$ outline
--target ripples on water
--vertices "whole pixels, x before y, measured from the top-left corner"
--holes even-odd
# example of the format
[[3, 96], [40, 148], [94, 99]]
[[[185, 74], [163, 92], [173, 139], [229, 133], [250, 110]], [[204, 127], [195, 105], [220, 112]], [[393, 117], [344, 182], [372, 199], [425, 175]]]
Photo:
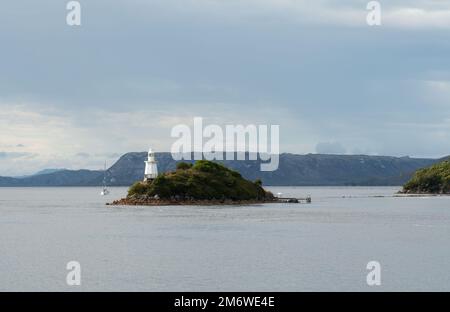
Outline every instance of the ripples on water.
[[[0, 290], [69, 290], [226, 291], [258, 291], [363, 290], [450, 290], [450, 271], [448, 265], [450, 258], [450, 197], [414, 198], [397, 198], [391, 197], [399, 188], [385, 187], [272, 187], [273, 193], [282, 192], [284, 196], [312, 196], [313, 204], [271, 204], [247, 206], [202, 207], [188, 206], [164, 207], [105, 207], [105, 202], [122, 197], [126, 192], [126, 188], [112, 188], [110, 196], [100, 197], [98, 188], [0, 188]], [[72, 260], [80, 261], [82, 268], [82, 286], [75, 288], [65, 285], [66, 263]], [[374, 288], [366, 285], [366, 264], [372, 260], [380, 261], [382, 268], [382, 286]]]

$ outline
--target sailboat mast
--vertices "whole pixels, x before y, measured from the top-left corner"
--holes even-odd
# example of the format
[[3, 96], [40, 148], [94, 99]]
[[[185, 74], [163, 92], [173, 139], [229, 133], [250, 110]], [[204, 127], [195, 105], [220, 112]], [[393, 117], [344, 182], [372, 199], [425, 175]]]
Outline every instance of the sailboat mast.
[[103, 187], [106, 188], [106, 160], [104, 163], [104, 172], [103, 183]]

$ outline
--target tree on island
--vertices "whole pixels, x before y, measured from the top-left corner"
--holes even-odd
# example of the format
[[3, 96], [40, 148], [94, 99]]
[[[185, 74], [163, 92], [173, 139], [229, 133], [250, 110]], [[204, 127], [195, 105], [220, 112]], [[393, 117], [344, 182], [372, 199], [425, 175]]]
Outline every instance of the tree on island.
[[450, 194], [450, 160], [445, 160], [430, 167], [418, 170], [411, 179], [411, 180], [406, 183], [403, 188], [403, 193], [418, 194]]
[[161, 199], [192, 200], [229, 200], [233, 201], [248, 200], [262, 201], [274, 199], [273, 194], [263, 189], [261, 179], [254, 182], [244, 179], [239, 172], [230, 169], [219, 163], [205, 160], [200, 160], [194, 164], [182, 163], [178, 163], [176, 171], [160, 174], [155, 180], [148, 182], [137, 182], [129, 188], [128, 198], [139, 197], [139, 196], [156, 197]]
[[184, 162], [181, 162], [177, 164], [176, 169], [179, 170], [185, 170], [189, 169], [193, 167], [193, 164]]

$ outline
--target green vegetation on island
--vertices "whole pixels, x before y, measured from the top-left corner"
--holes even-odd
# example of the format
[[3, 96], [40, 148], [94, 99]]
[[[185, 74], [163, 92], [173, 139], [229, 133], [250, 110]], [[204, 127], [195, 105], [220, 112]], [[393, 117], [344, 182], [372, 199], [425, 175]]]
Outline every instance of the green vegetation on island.
[[418, 170], [411, 179], [411, 180], [404, 185], [402, 193], [413, 194], [450, 194], [450, 160], [445, 160], [430, 167]]
[[142, 197], [150, 203], [155, 200], [162, 201], [177, 201], [182, 203], [197, 201], [230, 202], [249, 201], [260, 202], [273, 201], [275, 196], [271, 193], [263, 189], [261, 179], [254, 182], [244, 179], [239, 172], [230, 169], [218, 163], [201, 159], [194, 164], [183, 163], [179, 163], [175, 171], [160, 174], [155, 180], [148, 182], [137, 182], [130, 187], [127, 198], [123, 200], [132, 201], [136, 199], [142, 201]]

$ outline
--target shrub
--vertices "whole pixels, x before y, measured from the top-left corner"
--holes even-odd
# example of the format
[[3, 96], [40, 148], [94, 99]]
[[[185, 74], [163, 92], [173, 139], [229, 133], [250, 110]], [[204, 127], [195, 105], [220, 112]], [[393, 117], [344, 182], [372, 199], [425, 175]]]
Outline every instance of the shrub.
[[181, 162], [177, 164], [176, 169], [179, 170], [186, 170], [192, 168], [193, 164], [184, 162]]
[[259, 181], [252, 182], [245, 179], [237, 172], [230, 169], [219, 163], [203, 160], [197, 161], [194, 165], [183, 163], [179, 163], [176, 171], [165, 173], [160, 175], [151, 183], [136, 182], [129, 190], [129, 196], [136, 194], [146, 194], [150, 196], [158, 195], [161, 198], [165, 199], [172, 198], [214, 199], [220, 200], [224, 199], [239, 200], [259, 200], [267, 198], [273, 198], [270, 193], [266, 192], [261, 186], [263, 182]]
[[136, 182], [129, 188], [128, 192], [128, 196], [135, 195], [135, 194], [140, 195], [142, 195], [146, 193], [148, 189], [148, 188], [145, 183], [141, 182]]
[[432, 166], [428, 168], [418, 170], [409, 181], [405, 184], [403, 188], [404, 192], [411, 193], [450, 193], [450, 161], [443, 161]]

